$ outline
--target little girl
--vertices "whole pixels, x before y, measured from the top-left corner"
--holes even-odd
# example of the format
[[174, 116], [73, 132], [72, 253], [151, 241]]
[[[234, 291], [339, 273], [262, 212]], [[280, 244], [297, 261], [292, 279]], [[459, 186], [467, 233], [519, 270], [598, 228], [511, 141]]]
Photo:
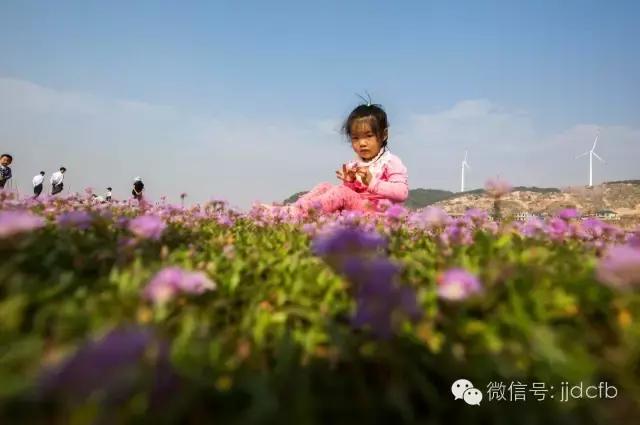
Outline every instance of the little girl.
[[342, 131], [350, 140], [357, 159], [343, 165], [341, 169], [336, 171], [336, 175], [342, 184], [321, 183], [288, 207], [289, 213], [305, 215], [310, 209], [319, 209], [326, 214], [341, 210], [376, 211], [380, 200], [387, 200], [393, 203], [403, 203], [408, 197], [407, 169], [399, 158], [391, 153], [388, 148], [388, 124], [387, 115], [380, 105], [367, 103], [357, 107], [350, 113], [343, 126]]

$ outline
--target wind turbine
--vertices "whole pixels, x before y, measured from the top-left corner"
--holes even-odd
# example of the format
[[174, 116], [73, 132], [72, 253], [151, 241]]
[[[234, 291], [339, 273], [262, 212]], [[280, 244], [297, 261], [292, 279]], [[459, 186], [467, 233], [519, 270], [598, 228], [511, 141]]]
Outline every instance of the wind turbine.
[[464, 192], [465, 188], [464, 189], [465, 177], [465, 167], [469, 169], [471, 168], [467, 162], [467, 157], [468, 151], [465, 151], [465, 155], [464, 159], [461, 164], [461, 187], [460, 192]]
[[576, 159], [577, 159], [588, 154], [589, 154], [589, 187], [593, 187], [593, 158], [594, 156], [601, 161], [604, 162], [604, 160], [599, 156], [595, 153], [595, 149], [599, 136], [599, 130], [595, 138], [593, 146], [591, 150], [583, 153], [576, 157]]

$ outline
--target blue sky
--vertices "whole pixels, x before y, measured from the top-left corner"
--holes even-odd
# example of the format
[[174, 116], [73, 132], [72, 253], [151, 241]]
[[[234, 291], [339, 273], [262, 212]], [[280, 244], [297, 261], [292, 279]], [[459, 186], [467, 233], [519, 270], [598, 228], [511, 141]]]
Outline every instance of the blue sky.
[[597, 128], [602, 130], [600, 154], [607, 160], [595, 174], [597, 180], [640, 177], [631, 159], [640, 157], [640, 3], [631, 1], [475, 1], [455, 2], [409, 1], [341, 1], [79, 2], [2, 1], [0, 7], [0, 147], [20, 154], [15, 163], [16, 184], [28, 191], [31, 176], [45, 166], [48, 171], [64, 160], [75, 187], [118, 185], [123, 197], [133, 177], [140, 174], [153, 183], [151, 193], [173, 196], [185, 189], [195, 201], [218, 195], [244, 207], [257, 198], [268, 202], [332, 177], [334, 169], [352, 155], [335, 130], [357, 101], [354, 93], [367, 91], [388, 110], [392, 126], [392, 148], [406, 161], [413, 187], [457, 188], [458, 164], [465, 149], [470, 149], [470, 185], [477, 187], [490, 175], [501, 174], [515, 183], [562, 186], [584, 183], [585, 166], [572, 158], [590, 147]]

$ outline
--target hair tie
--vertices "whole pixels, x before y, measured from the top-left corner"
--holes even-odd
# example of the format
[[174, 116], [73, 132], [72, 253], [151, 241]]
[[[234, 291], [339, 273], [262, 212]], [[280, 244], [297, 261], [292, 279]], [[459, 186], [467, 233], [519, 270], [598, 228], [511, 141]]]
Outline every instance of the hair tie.
[[367, 107], [371, 107], [372, 105], [372, 100], [370, 95], [366, 90], [365, 93], [367, 96], [367, 98], [365, 98], [359, 94], [357, 92], [356, 94], [359, 98], [363, 100]]

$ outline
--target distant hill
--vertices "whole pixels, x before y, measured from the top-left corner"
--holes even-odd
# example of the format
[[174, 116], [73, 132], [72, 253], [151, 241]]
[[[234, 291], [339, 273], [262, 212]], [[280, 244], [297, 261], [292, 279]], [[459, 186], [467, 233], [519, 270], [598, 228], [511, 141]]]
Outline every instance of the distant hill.
[[[453, 192], [445, 190], [433, 189], [427, 189], [419, 188], [417, 189], [411, 189], [407, 200], [404, 205], [411, 209], [418, 209], [444, 201], [472, 195], [483, 196], [485, 192], [484, 189], [476, 189], [463, 192]], [[549, 188], [527, 187], [520, 186], [513, 189], [516, 191], [527, 191], [537, 193], [560, 193], [560, 190], [556, 188]], [[301, 196], [308, 192], [298, 192], [285, 200], [284, 203], [289, 204], [294, 202]]]
[[289, 204], [293, 203], [299, 199], [302, 196], [308, 192], [304, 191], [303, 192], [299, 192], [292, 195], [284, 201], [284, 204]]
[[[504, 214], [509, 215], [525, 212], [536, 214], [554, 214], [565, 208], [576, 208], [585, 214], [592, 214], [600, 210], [613, 210], [622, 218], [635, 221], [640, 219], [640, 182], [634, 181], [627, 181], [623, 182], [609, 182], [591, 187], [582, 186], [568, 187], [561, 190], [549, 188], [529, 188], [517, 187], [509, 194], [503, 198], [502, 209]], [[482, 193], [471, 194], [466, 192], [437, 202], [437, 206], [452, 214], [460, 214], [470, 207], [477, 208], [488, 211], [492, 209], [493, 200]]]
[[605, 182], [602, 184], [623, 184], [640, 185], [640, 180], [620, 180], [622, 181], [617, 181]]

